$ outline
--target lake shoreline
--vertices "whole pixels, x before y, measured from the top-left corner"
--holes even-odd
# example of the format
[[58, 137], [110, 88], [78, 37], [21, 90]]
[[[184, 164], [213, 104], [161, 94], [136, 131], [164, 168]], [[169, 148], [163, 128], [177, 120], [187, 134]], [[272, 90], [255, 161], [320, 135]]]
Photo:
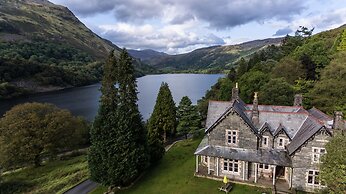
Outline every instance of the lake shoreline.
[[[138, 107], [141, 112], [144, 121], [150, 117], [152, 110], [154, 106], [159, 88], [162, 82], [167, 82], [171, 90], [175, 102], [177, 105], [183, 96], [188, 96], [195, 105], [198, 100], [204, 96], [207, 90], [209, 90], [211, 86], [215, 84], [219, 78], [224, 77], [224, 74], [154, 74], [137, 78], [138, 102]], [[100, 90], [101, 84], [100, 82], [96, 83], [78, 87], [70, 87], [62, 89], [31, 94], [6, 100], [0, 100], [0, 116], [10, 109], [15, 105], [29, 102], [50, 103], [56, 105], [57, 107], [71, 111], [74, 116], [82, 116], [89, 121], [92, 121], [97, 113], [101, 94]]]

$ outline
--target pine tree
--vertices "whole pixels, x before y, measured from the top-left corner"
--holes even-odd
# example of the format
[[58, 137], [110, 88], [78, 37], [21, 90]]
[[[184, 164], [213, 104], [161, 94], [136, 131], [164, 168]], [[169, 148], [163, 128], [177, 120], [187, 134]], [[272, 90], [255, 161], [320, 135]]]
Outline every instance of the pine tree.
[[151, 157], [151, 161], [153, 162], [157, 161], [163, 157], [164, 151], [164, 144], [166, 140], [167, 133], [171, 132], [173, 134], [175, 133], [176, 119], [176, 109], [175, 104], [173, 100], [171, 92], [167, 83], [162, 83], [157, 97], [156, 102], [153, 113], [149, 120], [148, 125], [148, 140], [149, 150]]
[[177, 133], [181, 135], [184, 135], [187, 140], [187, 134], [192, 133], [197, 131], [200, 127], [201, 118], [196, 107], [197, 106], [193, 106], [191, 100], [186, 96], [184, 96], [181, 100], [179, 104], [177, 114], [178, 120]]
[[132, 60], [124, 49], [120, 55], [119, 63], [112, 52], [105, 66], [101, 90], [102, 93], [98, 115], [95, 119], [91, 133], [91, 145], [89, 157], [89, 166], [92, 179], [105, 185], [122, 186], [127, 185], [136, 178], [143, 169], [147, 167], [148, 159], [146, 137], [146, 133], [141, 121], [141, 117], [137, 105], [137, 96], [136, 81], [134, 75], [134, 68], [132, 64]]
[[237, 71], [237, 75], [235, 75], [239, 78], [240, 77], [247, 72], [248, 66], [247, 68], [247, 63], [243, 57], [242, 57], [238, 63]]

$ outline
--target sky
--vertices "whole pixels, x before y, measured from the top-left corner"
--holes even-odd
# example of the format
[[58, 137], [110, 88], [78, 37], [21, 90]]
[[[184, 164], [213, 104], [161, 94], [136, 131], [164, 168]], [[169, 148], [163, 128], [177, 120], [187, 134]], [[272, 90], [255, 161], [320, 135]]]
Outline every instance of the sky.
[[314, 33], [338, 27], [346, 23], [346, 0], [340, 0], [87, 0], [50, 0], [51, 2], [68, 7], [85, 25], [100, 36], [109, 40], [118, 46], [138, 50], [151, 49], [172, 54], [176, 54], [188, 52], [198, 48], [217, 45], [232, 45], [252, 40], [279, 37], [294, 33], [301, 25], [310, 28], [315, 28]]

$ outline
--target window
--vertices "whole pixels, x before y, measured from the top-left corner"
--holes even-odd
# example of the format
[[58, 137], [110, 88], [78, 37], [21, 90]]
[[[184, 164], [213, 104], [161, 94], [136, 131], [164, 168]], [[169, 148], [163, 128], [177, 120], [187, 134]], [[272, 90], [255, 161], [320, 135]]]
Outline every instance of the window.
[[238, 137], [238, 131], [236, 130], [227, 130], [226, 132], [227, 144], [230, 144], [237, 145]]
[[260, 162], [259, 167], [259, 169], [265, 170], [269, 170], [269, 165], [267, 164], [261, 164]]
[[202, 162], [205, 164], [207, 164], [208, 160], [208, 156], [202, 156]]
[[279, 136], [278, 140], [277, 144], [278, 142], [278, 148], [285, 148], [285, 147], [288, 143], [288, 139], [280, 137]]
[[320, 182], [322, 181], [319, 180], [319, 171], [315, 170], [309, 170], [307, 176], [307, 184], [311, 186], [324, 186], [324, 184]]
[[235, 160], [225, 159], [223, 163], [223, 170], [224, 172], [238, 174], [239, 172], [239, 167], [238, 160]]
[[312, 150], [312, 162], [315, 163], [320, 163], [320, 159], [322, 155], [326, 153], [326, 150], [323, 148], [319, 148], [313, 147]]
[[263, 136], [262, 139], [262, 147], [268, 147], [269, 143], [269, 137], [267, 136]]

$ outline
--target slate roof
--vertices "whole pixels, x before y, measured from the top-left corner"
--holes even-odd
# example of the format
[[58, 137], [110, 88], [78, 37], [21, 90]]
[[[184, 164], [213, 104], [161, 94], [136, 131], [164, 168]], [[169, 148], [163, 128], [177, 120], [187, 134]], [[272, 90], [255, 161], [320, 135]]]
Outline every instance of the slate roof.
[[[300, 106], [283, 106], [261, 105], [258, 106], [259, 114], [259, 128], [255, 127], [251, 120], [251, 110], [254, 105], [246, 104], [239, 98], [238, 99], [226, 102], [222, 101], [210, 101], [209, 104], [206, 125], [206, 132], [210, 132], [220, 122], [233, 110], [238, 113], [243, 120], [247, 123], [254, 133], [258, 136], [265, 130], [268, 129], [273, 136], [277, 135], [281, 130], [288, 136], [291, 141], [291, 143], [287, 145], [287, 150], [289, 155], [293, 154], [298, 149], [321, 129], [325, 129], [329, 132], [327, 123], [333, 120], [329, 116], [315, 108], [307, 110]], [[203, 144], [201, 143], [199, 148], [201, 152], [196, 151], [196, 153], [215, 154], [223, 154], [224, 156], [241, 157], [253, 160], [250, 156], [242, 156], [247, 154], [249, 155], [253, 154], [255, 156], [263, 159], [261, 154], [265, 154], [266, 157], [278, 157], [280, 161], [280, 157], [275, 155], [273, 150], [269, 153], [264, 153], [263, 151], [259, 153], [251, 151], [247, 152], [245, 151], [237, 150], [238, 154], [234, 155], [235, 151], [231, 154], [224, 150], [222, 151], [223, 148], [219, 151], [209, 145], [207, 139], [204, 139]], [[265, 161], [269, 160], [264, 158]]]
[[[215, 110], [215, 104], [217, 109], [217, 104], [220, 104], [220, 102], [215, 103], [214, 106], [213, 111], [209, 112], [208, 110], [208, 117], [210, 112], [211, 115], [211, 119], [212, 117], [213, 123], [207, 127], [205, 132], [207, 132], [211, 130], [220, 122], [233, 110], [239, 114], [241, 118], [245, 121], [256, 136], [259, 136], [258, 131], [257, 129], [252, 122], [245, 112], [246, 110], [242, 101], [235, 99], [236, 100], [232, 100], [226, 109], [218, 118], [213, 115], [213, 113], [219, 113], [219, 111]], [[222, 104], [221, 108], [225, 108], [226, 107], [225, 104]], [[207, 118], [207, 122], [209, 125], [208, 120], [208, 119]], [[211, 122], [210, 120], [209, 121], [210, 122]]]
[[234, 148], [219, 146], [214, 146], [208, 145], [200, 149], [195, 152], [195, 155], [204, 155], [214, 157], [220, 157], [230, 159], [246, 161], [259, 163], [263, 163], [272, 165], [287, 166], [292, 166], [292, 164], [291, 160], [286, 151], [278, 150], [268, 150], [264, 149], [256, 150], [250, 149]]
[[209, 101], [207, 117], [206, 124], [206, 129], [210, 128], [211, 125], [215, 123], [217, 119], [219, 119], [224, 112], [231, 106], [231, 102], [229, 101]]
[[300, 128], [298, 132], [293, 139], [290, 144], [287, 145], [287, 150], [289, 154], [290, 155], [291, 155], [302, 145], [309, 139], [314, 135], [320, 130], [324, 128], [325, 128], [317, 119], [310, 115], [307, 118]]

